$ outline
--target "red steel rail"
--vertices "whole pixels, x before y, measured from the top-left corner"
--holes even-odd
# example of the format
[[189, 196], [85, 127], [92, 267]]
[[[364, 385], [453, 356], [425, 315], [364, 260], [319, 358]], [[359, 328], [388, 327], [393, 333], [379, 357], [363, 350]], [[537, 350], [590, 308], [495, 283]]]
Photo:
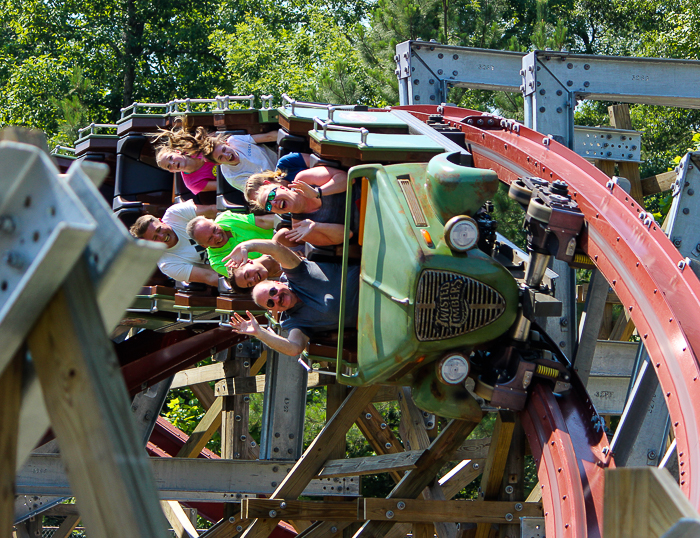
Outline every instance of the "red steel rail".
[[[587, 224], [579, 244], [610, 284], [633, 320], [655, 367], [668, 407], [677, 441], [681, 488], [696, 508], [700, 507], [700, 387], [697, 355], [700, 349], [700, 282], [691, 270], [683, 270], [681, 262], [683, 258], [660, 228], [629, 195], [589, 162], [549, 137], [510, 121], [496, 122], [497, 129], [483, 129], [466, 122], [469, 116], [478, 116], [483, 113], [445, 105], [441, 110], [446, 122], [464, 132], [477, 167], [493, 169], [506, 184], [522, 176], [538, 176], [551, 182], [558, 179], [566, 181], [573, 198], [583, 212]], [[532, 436], [543, 435], [545, 414], [557, 414], [556, 408], [563, 414], [565, 402], [559, 401], [537, 390], [529, 409], [533, 425], [528, 433]], [[586, 461], [575, 449], [574, 453], [586, 487], [597, 487], [602, 500], [602, 471], [588, 473]], [[555, 536], [582, 536], [581, 521], [587, 521], [591, 531], [594, 527], [589, 509], [582, 520], [582, 514], [575, 514], [567, 529], [556, 529]], [[429, 115], [439, 113], [438, 106], [398, 106], [425, 121]], [[561, 497], [548, 500], [544, 495], [545, 510], [565, 511]], [[580, 447], [588, 443], [582, 430], [571, 445]], [[559, 430], [555, 426], [548, 440], [556, 443]], [[540, 478], [553, 471], [549, 464], [544, 472], [540, 464]], [[570, 455], [563, 454], [563, 463], [571, 466]], [[541, 412], [533, 415], [533, 405]], [[554, 484], [550, 475], [547, 484]]]

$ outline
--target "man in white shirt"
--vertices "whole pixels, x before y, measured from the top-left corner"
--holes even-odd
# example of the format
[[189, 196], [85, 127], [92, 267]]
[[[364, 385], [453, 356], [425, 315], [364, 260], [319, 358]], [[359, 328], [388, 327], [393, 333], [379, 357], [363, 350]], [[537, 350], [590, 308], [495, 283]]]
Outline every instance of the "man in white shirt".
[[144, 215], [139, 218], [130, 229], [130, 233], [135, 237], [156, 242], [161, 242], [167, 244], [167, 249], [158, 262], [159, 269], [168, 276], [178, 281], [199, 282], [213, 286], [217, 286], [219, 276], [208, 264], [206, 248], [200, 246], [186, 234], [186, 227], [188, 222], [199, 215], [214, 219], [216, 215], [216, 205], [196, 205], [191, 200], [186, 202], [172, 205], [167, 211], [161, 220], [151, 215]]

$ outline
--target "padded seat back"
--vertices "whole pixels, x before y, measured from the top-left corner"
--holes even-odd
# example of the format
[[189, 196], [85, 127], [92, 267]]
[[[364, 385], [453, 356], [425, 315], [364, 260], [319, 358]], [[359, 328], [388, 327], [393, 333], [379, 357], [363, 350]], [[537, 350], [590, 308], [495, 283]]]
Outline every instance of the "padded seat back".
[[141, 154], [145, 145], [149, 143], [144, 135], [137, 133], [131, 133], [121, 139], [117, 147], [117, 158], [114, 197], [113, 208], [116, 210], [124, 205], [123, 201], [163, 204], [169, 205], [171, 201], [173, 185], [173, 174], [167, 171], [142, 161]]

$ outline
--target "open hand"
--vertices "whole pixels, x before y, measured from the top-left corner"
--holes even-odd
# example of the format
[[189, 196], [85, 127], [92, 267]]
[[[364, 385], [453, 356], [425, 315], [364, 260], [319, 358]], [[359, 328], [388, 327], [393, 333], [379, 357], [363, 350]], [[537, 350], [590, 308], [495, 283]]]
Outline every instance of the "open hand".
[[262, 330], [254, 316], [248, 311], [246, 311], [249, 320], [247, 320], [234, 311], [230, 323], [231, 326], [234, 331], [240, 334], [255, 336], [259, 335]]
[[309, 219], [304, 220], [294, 224], [293, 228], [285, 233], [285, 237], [291, 241], [300, 242], [304, 242], [307, 235], [313, 231], [317, 223]]
[[230, 254], [223, 258], [223, 262], [228, 269], [233, 269], [238, 267], [246, 263], [248, 259], [248, 251], [245, 245], [242, 243], [237, 245]]
[[307, 198], [314, 199], [319, 197], [317, 190], [305, 182], [299, 180], [295, 180], [290, 184], [290, 188], [295, 191], [300, 193]]

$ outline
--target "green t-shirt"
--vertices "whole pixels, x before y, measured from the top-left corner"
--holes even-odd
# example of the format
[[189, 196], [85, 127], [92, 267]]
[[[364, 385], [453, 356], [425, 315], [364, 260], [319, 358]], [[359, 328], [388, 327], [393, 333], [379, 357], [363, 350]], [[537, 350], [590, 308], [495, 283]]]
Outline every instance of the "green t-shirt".
[[[252, 214], [243, 214], [226, 211], [218, 216], [215, 221], [221, 228], [232, 233], [232, 238], [222, 247], [216, 248], [212, 247], [207, 248], [208, 255], [211, 268], [223, 276], [228, 276], [227, 270], [222, 260], [240, 243], [252, 239], [272, 239], [274, 232], [273, 230], [263, 229], [255, 225], [255, 216]], [[257, 258], [261, 254], [250, 252], [248, 258]]]

